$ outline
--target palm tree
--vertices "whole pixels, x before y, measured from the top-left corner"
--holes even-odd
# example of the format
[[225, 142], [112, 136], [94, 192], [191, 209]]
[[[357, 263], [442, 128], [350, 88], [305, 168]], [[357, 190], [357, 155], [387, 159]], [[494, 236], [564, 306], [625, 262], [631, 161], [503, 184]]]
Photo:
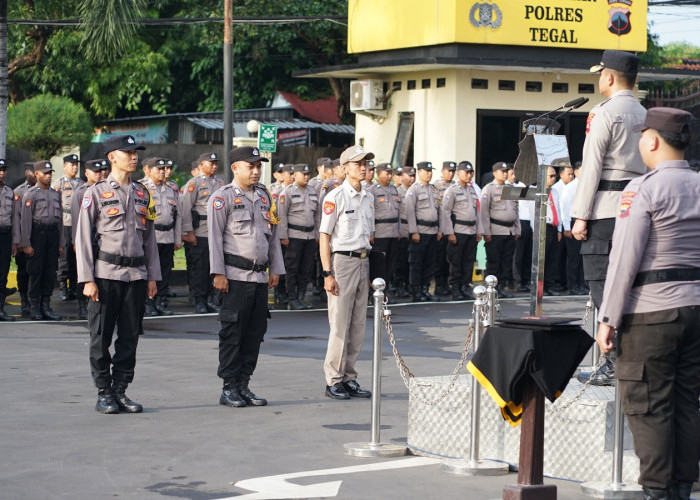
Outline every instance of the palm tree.
[[127, 50], [137, 30], [136, 20], [145, 17], [146, 0], [80, 0], [79, 13], [82, 26], [84, 30], [83, 49], [87, 56], [99, 62], [108, 62], [117, 58]]

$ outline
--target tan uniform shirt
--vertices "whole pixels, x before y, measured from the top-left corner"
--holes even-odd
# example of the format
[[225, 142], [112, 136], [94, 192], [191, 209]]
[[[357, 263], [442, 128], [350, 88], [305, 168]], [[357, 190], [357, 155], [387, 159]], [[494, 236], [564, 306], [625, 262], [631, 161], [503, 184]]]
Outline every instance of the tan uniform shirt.
[[19, 200], [16, 200], [15, 194], [9, 186], [3, 184], [0, 187], [0, 227], [5, 231], [9, 231], [12, 236], [12, 244], [19, 244], [20, 240], [20, 228], [19, 215], [20, 207]]
[[[503, 189], [503, 185], [499, 185], [494, 181], [485, 186], [482, 190], [479, 215], [484, 235], [521, 235], [521, 229], [518, 208], [516, 201], [510, 200], [502, 200], [501, 197]], [[492, 220], [514, 225], [508, 227], [498, 224], [492, 222]]]
[[176, 244], [181, 242], [182, 232], [182, 218], [178, 206], [178, 196], [177, 192], [173, 192], [172, 188], [164, 183], [158, 185], [151, 179], [149, 178], [143, 183], [148, 189], [154, 204], [157, 216], [154, 222], [154, 226], [156, 238], [156, 242], [160, 244]]
[[61, 204], [63, 216], [63, 226], [72, 226], [71, 207], [74, 191], [80, 186], [86, 182], [77, 177], [71, 179], [65, 176], [62, 177], [55, 183], [54, 188], [60, 195]]
[[396, 187], [392, 185], [383, 186], [378, 183], [376, 183], [371, 186], [369, 191], [374, 197], [375, 230], [373, 236], [376, 238], [398, 238], [401, 227], [400, 217], [401, 201]]
[[439, 230], [439, 215], [438, 208], [440, 201], [440, 193], [434, 185], [429, 184], [425, 185], [419, 182], [415, 182], [407, 191], [405, 200], [406, 210], [406, 218], [408, 222], [408, 230], [410, 234], [416, 233], [427, 234], [437, 234]]
[[23, 198], [20, 217], [21, 237], [21, 246], [26, 247], [31, 246], [32, 227], [34, 224], [57, 225], [59, 229], [59, 247], [65, 246], [65, 241], [62, 229], [62, 213], [59, 193], [52, 188], [42, 189], [38, 186], [34, 186], [26, 192]]
[[[122, 187], [111, 175], [107, 179], [101, 180], [87, 189], [83, 197], [76, 236], [76, 248], [78, 281], [82, 283], [93, 281], [97, 278], [128, 282], [140, 280], [158, 281], [162, 279], [153, 221], [148, 219], [149, 192], [143, 185], [133, 181]], [[144, 258], [145, 262], [138, 266], [122, 266], [99, 259], [93, 248], [93, 241], [95, 237], [99, 251], [127, 258]]]
[[[483, 234], [482, 222], [479, 216], [479, 212], [478, 208], [479, 202], [476, 192], [472, 186], [468, 185], [464, 187], [456, 183], [447, 188], [442, 199], [440, 219], [440, 228], [441, 232], [447, 235], [452, 234]], [[466, 221], [473, 224], [465, 224]]]
[[599, 104], [592, 109], [588, 117], [581, 169], [579, 175], [579, 184], [570, 214], [574, 219], [595, 220], [615, 217], [620, 199], [621, 191], [597, 191], [601, 180], [616, 180], [631, 179], [644, 174], [648, 171], [641, 158], [638, 147], [640, 133], [631, 131], [634, 126], [645, 122], [646, 110], [635, 98], [632, 90], [622, 90], [617, 92], [609, 99]]
[[343, 251], [365, 251], [371, 249], [370, 240], [371, 235], [374, 231], [374, 207], [373, 196], [365, 190], [356, 191], [346, 179], [338, 189], [334, 189], [328, 193], [323, 203], [323, 212], [321, 216], [320, 232], [330, 234], [330, 247], [332, 252]]
[[262, 183], [255, 186], [252, 193], [245, 193], [234, 180], [216, 191], [207, 207], [207, 211], [210, 223], [208, 231], [211, 274], [225, 275], [227, 279], [247, 282], [268, 283], [268, 273], [264, 271], [258, 272], [225, 265], [225, 254], [241, 257], [250, 261], [257, 265], [268, 263], [268, 272], [272, 275], [280, 275], [285, 273], [281, 247], [277, 233], [277, 225], [273, 225], [270, 212], [272, 197]]
[[315, 190], [307, 185], [304, 189], [294, 183], [285, 188], [279, 195], [277, 204], [280, 221], [277, 231], [280, 240], [295, 239], [309, 240], [318, 238], [318, 229], [320, 222], [320, 216], [319, 197]]
[[641, 271], [688, 268], [700, 268], [700, 190], [700, 176], [690, 169], [686, 161], [669, 161], [658, 165], [655, 170], [630, 182], [622, 194], [617, 214], [603, 299], [598, 317], [601, 322], [614, 327], [620, 326], [623, 314], [660, 311], [680, 307], [700, 305], [700, 281], [669, 281], [633, 287], [637, 273]]
[[[207, 237], [207, 208], [208, 202], [213, 192], [224, 185], [223, 181], [215, 175], [208, 177], [200, 175], [189, 180], [183, 188], [180, 198], [180, 204], [182, 220], [182, 232], [190, 232], [194, 231], [196, 237]], [[200, 216], [199, 226], [195, 229], [193, 226], [192, 211], [197, 212]]]

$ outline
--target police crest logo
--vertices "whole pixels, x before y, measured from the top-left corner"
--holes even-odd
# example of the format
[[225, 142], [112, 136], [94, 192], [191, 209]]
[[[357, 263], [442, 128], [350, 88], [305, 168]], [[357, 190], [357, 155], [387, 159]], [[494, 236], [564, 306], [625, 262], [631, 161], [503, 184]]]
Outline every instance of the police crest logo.
[[[631, 24], [630, 19], [631, 13], [629, 9], [625, 7], [611, 7], [609, 12], [608, 29], [613, 35], [621, 36], [630, 33], [631, 29]], [[619, 3], [631, 5], [631, 1], [627, 0], [608, 0], [608, 4]]]
[[234, 200], [234, 204], [240, 204], [242, 203], [242, 199], [240, 198], [235, 198]]
[[21, 200], [20, 199], [20, 195], [19, 194], [15, 194], [14, 196], [14, 200], [17, 201]]
[[[213, 208], [216, 210], [221, 210], [225, 205], [225, 201], [224, 199], [217, 196], [217, 197], [214, 198], [213, 203]], [[239, 203], [241, 199], [236, 199], [238, 200], [234, 200], [235, 203]]]
[[102, 193], [101, 196], [102, 198], [107, 199], [111, 198], [114, 196], [114, 192], [107, 191], [107, 192]]
[[279, 202], [280, 204], [284, 204], [285, 200], [285, 195], [280, 195], [279, 198]]
[[190, 193], [194, 191], [194, 185], [192, 184], [191, 183], [188, 187], [188, 192], [190, 192]]
[[488, 27], [494, 29], [500, 27], [502, 20], [502, 14], [500, 8], [495, 4], [475, 2], [472, 6], [469, 13], [469, 22], [475, 27]]
[[142, 191], [138, 190], [137, 189], [136, 194], [139, 198], [143, 198], [145, 195], [146, 194]]
[[333, 213], [335, 209], [335, 203], [329, 201], [325, 201], [324, 203], [323, 210], [324, 214], [329, 215]]
[[619, 218], [624, 218], [629, 216], [631, 207], [633, 200], [637, 193], [632, 191], [627, 191], [622, 194], [620, 205], [618, 210], [618, 214], [617, 214]]
[[27, 200], [26, 199], [25, 204], [26, 207], [30, 207], [32, 204], [32, 200]]
[[108, 216], [112, 216], [118, 214], [120, 210], [118, 210], [120, 209], [115, 207], [107, 210], [106, 213]]
[[267, 205], [268, 203], [268, 201], [266, 197], [262, 196], [261, 195], [260, 200], [263, 205]]
[[92, 202], [92, 196], [88, 195], [84, 196], [81, 207], [85, 210], [86, 210], [91, 206]]

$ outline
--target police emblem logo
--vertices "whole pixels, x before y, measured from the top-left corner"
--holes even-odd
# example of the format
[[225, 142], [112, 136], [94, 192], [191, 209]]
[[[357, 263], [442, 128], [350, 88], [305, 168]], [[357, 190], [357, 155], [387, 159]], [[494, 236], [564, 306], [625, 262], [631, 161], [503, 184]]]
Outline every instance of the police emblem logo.
[[[630, 33], [631, 29], [631, 24], [630, 19], [631, 13], [629, 9], [624, 7], [613, 7], [609, 10], [608, 31], [614, 35], [621, 36]], [[628, 3], [617, 0], [614, 3]], [[609, 3], [613, 3], [611, 0], [608, 0]]]
[[111, 216], [118, 214], [120, 211], [120, 209], [115, 207], [114, 207], [112, 208], [111, 208], [106, 211], [106, 215]]
[[637, 193], [633, 191], [627, 191], [622, 194], [617, 216], [620, 218], [624, 218], [629, 216], [632, 203]]
[[379, 197], [378, 200], [380, 202], [385, 202], [386, 200], [387, 199], [383, 197]]
[[253, 153], [254, 156], [259, 156], [259, 150], [256, 148], [254, 148], [252, 153]]
[[25, 204], [26, 207], [30, 207], [32, 204], [32, 200], [27, 200], [26, 199]]
[[21, 198], [20, 197], [19, 194], [15, 194], [14, 196], [14, 200], [17, 201]]
[[500, 27], [502, 20], [502, 13], [499, 7], [495, 4], [475, 2], [472, 6], [469, 13], [469, 22], [475, 27], [488, 27], [494, 29]]
[[335, 210], [336, 204], [330, 201], [325, 201], [324, 203], [323, 210], [324, 214], [328, 215], [332, 214]]
[[127, 137], [127, 142], [130, 144], [134, 144], [135, 142], [134, 138], [130, 136]]
[[213, 160], [217, 158], [216, 154], [214, 153], [213, 152], [210, 156], [211, 159]]
[[279, 198], [279, 202], [280, 204], [284, 204], [285, 200], [285, 195], [280, 195]]
[[89, 195], [85, 195], [82, 202], [82, 205], [81, 205], [83, 209], [87, 209], [91, 206], [92, 202], [92, 196]]
[[205, 190], [201, 192], [201, 195], [206, 197], [207, 196], [209, 195], [209, 192]]
[[63, 189], [69, 189], [71, 188], [71, 184], [67, 182], [68, 183], [64, 183]]
[[240, 204], [242, 203], [242, 199], [240, 198], [235, 198], [234, 200], [234, 204]]
[[595, 115], [595, 113], [589, 113], [589, 114], [586, 121], [586, 125], [585, 134], [587, 135], [590, 131], [590, 129], [591, 123]]
[[148, 209], [145, 207], [139, 207], [139, 212], [144, 215], [148, 215]]
[[214, 198], [213, 203], [213, 208], [216, 210], [221, 210], [225, 205], [225, 200], [222, 198], [218, 196]]
[[191, 183], [188, 187], [188, 192], [190, 192], [190, 193], [194, 191], [194, 185], [192, 184]]
[[136, 194], [139, 198], [141, 198], [145, 197], [145, 193], [142, 191], [138, 190], [137, 189]]
[[108, 199], [114, 197], [114, 192], [107, 191], [107, 192], [102, 193], [100, 196], [105, 199]]
[[268, 202], [267, 197], [263, 196], [260, 196], [260, 200], [263, 205], [268, 205]]

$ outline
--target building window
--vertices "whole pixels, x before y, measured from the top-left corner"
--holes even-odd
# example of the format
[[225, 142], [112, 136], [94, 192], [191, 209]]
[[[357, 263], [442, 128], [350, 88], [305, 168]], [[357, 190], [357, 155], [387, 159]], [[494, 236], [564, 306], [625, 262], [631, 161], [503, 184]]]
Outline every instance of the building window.
[[431, 86], [431, 80], [429, 79], [422, 79], [421, 84], [421, 88], [424, 89], [429, 89]]
[[511, 80], [499, 80], [498, 90], [509, 91], [514, 91], [515, 89], [515, 81]]
[[407, 90], [414, 90], [416, 87], [416, 81], [414, 80], [408, 80], [407, 83]]
[[542, 82], [532, 81], [526, 81], [526, 92], [542, 92]]
[[552, 93], [568, 93], [568, 83], [554, 82], [552, 84]]
[[402, 82], [400, 81], [395, 81], [394, 83], [393, 81], [392, 88], [396, 91], [400, 91], [402, 88]]
[[578, 90], [579, 94], [593, 94], [594, 92], [594, 85], [592, 84], [586, 84], [580, 83], [578, 86]]
[[488, 80], [486, 79], [479, 79], [473, 78], [471, 81], [471, 88], [474, 89], [481, 89], [485, 90], [488, 89]]
[[436, 87], [441, 88], [446, 86], [446, 79], [444, 78], [437, 78], [436, 83]]
[[389, 84], [389, 82], [383, 82], [383, 93], [386, 94], [388, 90]]

